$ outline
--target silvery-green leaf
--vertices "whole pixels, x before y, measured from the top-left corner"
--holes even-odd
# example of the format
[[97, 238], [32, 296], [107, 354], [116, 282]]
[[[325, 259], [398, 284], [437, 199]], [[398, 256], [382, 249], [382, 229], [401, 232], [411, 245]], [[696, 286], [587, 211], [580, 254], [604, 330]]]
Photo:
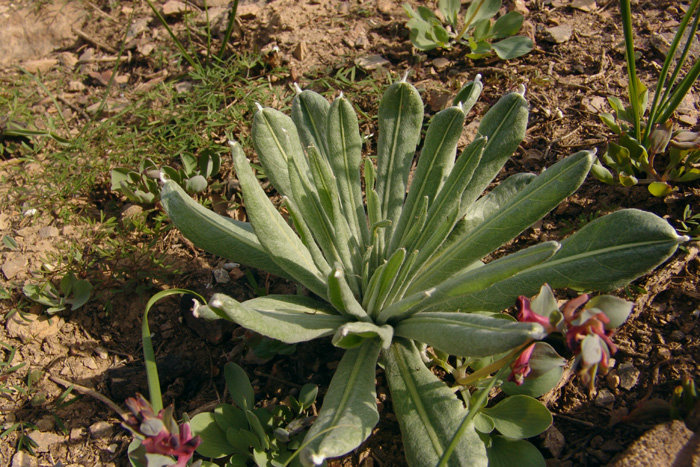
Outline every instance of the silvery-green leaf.
[[510, 381], [506, 381], [502, 384], [501, 388], [506, 394], [511, 395], [524, 394], [533, 397], [539, 397], [550, 391], [559, 383], [567, 363], [567, 360], [562, 357], [548, 344], [544, 342], [536, 342], [528, 363], [531, 369], [531, 373], [525, 378], [523, 384], [518, 385]]
[[528, 104], [521, 93], [510, 93], [500, 99], [484, 116], [479, 125], [478, 134], [487, 137], [488, 141], [484, 148], [479, 167], [476, 170], [468, 186], [462, 194], [461, 207], [463, 213], [467, 213], [475, 200], [480, 196], [507, 161], [524, 138], [528, 119]]
[[346, 351], [337, 368], [324, 399], [319, 415], [305, 437], [305, 442], [309, 442], [300, 454], [302, 462], [313, 465], [320, 465], [326, 458], [335, 457], [348, 453], [358, 446], [368, 437], [379, 419], [376, 403], [375, 374], [380, 347], [380, 339], [368, 339], [359, 347]]
[[199, 308], [198, 313], [207, 313], [211, 310], [222, 318], [228, 319], [246, 328], [263, 335], [287, 343], [294, 343], [306, 341], [333, 334], [337, 328], [346, 322], [347, 318], [340, 315], [325, 304], [309, 297], [290, 295], [272, 295], [256, 298], [242, 303], [222, 294], [214, 294], [208, 305]]
[[297, 205], [290, 199], [285, 196], [284, 202], [297, 232], [304, 245], [308, 248], [310, 254], [315, 264], [323, 275], [329, 274], [331, 270], [330, 266], [319, 247], [306, 221]]
[[427, 197], [430, 204], [454, 165], [455, 151], [464, 125], [465, 113], [460, 107], [451, 107], [440, 112], [433, 117], [428, 127], [424, 143], [402, 212], [397, 225], [393, 232], [392, 244], [391, 248], [394, 249], [400, 245], [405, 246], [401, 241], [405, 230], [416, 215], [423, 199]]
[[347, 349], [354, 348], [360, 345], [367, 339], [379, 339], [383, 349], [388, 349], [392, 341], [393, 335], [393, 328], [388, 325], [378, 326], [370, 322], [362, 322], [356, 321], [346, 323], [339, 327], [332, 339], [332, 343], [337, 347]]
[[397, 278], [397, 274], [406, 256], [406, 249], [399, 249], [391, 256], [387, 262], [375, 270], [374, 274], [370, 281], [370, 283], [363, 301], [363, 306], [368, 312], [373, 317], [381, 308], [383, 301]]
[[382, 310], [377, 319], [381, 323], [401, 319], [415, 312], [428, 310], [445, 311], [454, 311], [460, 309], [461, 303], [461, 298], [486, 288], [493, 284], [512, 276], [529, 267], [541, 263], [551, 257], [560, 247], [559, 242], [544, 242], [503, 257], [477, 268], [470, 268], [455, 275], [445, 281], [430, 289], [414, 293]]
[[549, 318], [552, 313], [559, 313], [559, 308], [556, 299], [549, 284], [544, 284], [540, 289], [538, 295], [533, 298], [531, 302], [531, 307], [532, 311], [542, 316]]
[[477, 74], [474, 80], [466, 83], [455, 96], [453, 100], [453, 105], [457, 105], [461, 104], [464, 112], [466, 114], [471, 110], [477, 101], [483, 89], [483, 85], [481, 81], [481, 75]]
[[597, 219], [588, 224], [561, 243], [562, 247], [553, 257], [518, 274], [462, 299], [461, 310], [466, 311], [479, 310], [498, 311], [514, 304], [518, 295], [532, 295], [538, 291], [542, 284], [547, 283], [554, 289], [569, 287], [581, 290], [608, 290], [622, 286], [659, 265], [675, 252], [679, 243], [687, 241], [687, 237], [678, 236], [674, 229], [664, 220], [650, 213], [634, 209], [625, 209]]
[[[447, 446], [459, 427], [467, 412], [453, 390], [449, 388], [429, 370], [425, 366], [415, 345], [411, 341], [400, 340], [392, 345], [386, 355], [385, 371], [391, 394], [393, 408], [400, 424], [407, 463], [411, 466], [434, 466], [439, 462]], [[474, 429], [473, 424], [469, 424], [448, 462], [448, 466], [487, 466], [487, 461], [485, 446]]]
[[228, 392], [239, 409], [244, 410], [252, 410], [255, 405], [255, 400], [254, 391], [247, 373], [238, 365], [232, 362], [228, 362], [224, 367], [224, 374]]
[[423, 116], [423, 104], [417, 90], [407, 82], [402, 81], [392, 84], [383, 95], [379, 108], [379, 134], [377, 146], [377, 184], [376, 189], [380, 202], [380, 211], [382, 218], [390, 220], [394, 226], [398, 219], [406, 192], [406, 184], [410, 168], [419, 139]]
[[195, 193], [200, 193], [206, 190], [207, 186], [207, 182], [205, 177], [198, 174], [186, 180], [185, 187], [188, 192]]
[[184, 235], [198, 247], [208, 252], [246, 265], [264, 270], [281, 277], [290, 278], [291, 276], [278, 266], [260, 243], [250, 224], [219, 215], [207, 209], [195, 201], [176, 183], [172, 181], [166, 181], [161, 192], [161, 203], [172, 221]]
[[508, 351], [531, 340], [543, 337], [543, 329], [539, 324], [530, 323], [511, 322], [474, 313], [434, 312], [421, 312], [400, 321], [395, 327], [396, 336], [402, 337], [425, 343], [435, 348], [451, 355], [475, 357], [484, 357]]
[[312, 146], [316, 147], [322, 156], [327, 159], [326, 128], [328, 111], [330, 104], [324, 97], [317, 93], [309, 90], [305, 90], [297, 93], [292, 101], [291, 117], [297, 129], [302, 143], [305, 148]]
[[[291, 197], [291, 187], [289, 183], [288, 166], [288, 159], [293, 158], [299, 163], [304, 160], [303, 150], [296, 127], [290, 117], [277, 110], [269, 108], [262, 108], [255, 114], [251, 130], [253, 143], [266, 175], [280, 194]], [[306, 170], [307, 166], [302, 168]]]
[[601, 311], [611, 320], [605, 325], [606, 329], [615, 329], [623, 324], [633, 309], [634, 303], [625, 300], [611, 295], [601, 295], [592, 298], [586, 303], [585, 308], [588, 309], [596, 309]]
[[466, 266], [483, 257], [516, 236], [547, 213], [578, 188], [585, 178], [594, 160], [594, 155], [588, 151], [582, 151], [551, 166], [523, 189], [504, 207], [490, 216], [459, 241], [429, 260], [421, 269], [418, 278], [410, 290], [416, 291], [427, 288], [443, 280]]
[[330, 302], [337, 310], [346, 315], [362, 321], [370, 321], [366, 312], [353, 294], [349, 286], [341, 269], [335, 268], [328, 276], [328, 294]]
[[502, 4], [502, 0], [480, 0], [478, 1], [472, 1], [469, 6], [465, 14], [465, 24], [470, 26], [479, 21], [490, 18], [496, 15]]
[[328, 115], [327, 134], [329, 160], [336, 178], [340, 198], [344, 215], [348, 222], [355, 238], [365, 245], [368, 241], [369, 233], [361, 189], [360, 172], [362, 141], [359, 130], [359, 126], [355, 112], [347, 99], [340, 97], [331, 104]]
[[232, 144], [232, 153], [235, 167], [243, 194], [247, 213], [260, 242], [276, 264], [292, 277], [321, 297], [325, 297], [326, 292], [325, 279], [314, 262], [309, 251], [296, 234], [281, 216], [259, 184], [247, 159], [238, 144]]

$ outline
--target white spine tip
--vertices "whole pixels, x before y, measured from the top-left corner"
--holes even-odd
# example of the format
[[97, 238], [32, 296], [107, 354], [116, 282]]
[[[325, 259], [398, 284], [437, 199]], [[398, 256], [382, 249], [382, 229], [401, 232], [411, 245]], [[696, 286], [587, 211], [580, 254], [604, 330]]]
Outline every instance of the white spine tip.
[[681, 243], [683, 243], [687, 242], [691, 240], [691, 237], [687, 235], [683, 235], [678, 237], [678, 241]]
[[480, 81], [482, 77], [482, 76], [479, 72], [475, 77], [475, 81]]
[[342, 276], [342, 272], [340, 270], [336, 270], [334, 273], [334, 277], [340, 279]]
[[302, 90], [298, 84], [299, 83], [294, 82], [293, 85], [294, 88], [296, 93], [299, 94], [303, 93], [302, 92]]
[[160, 182], [164, 184], [168, 180], [165, 174], [161, 169], [159, 172], [159, 178]]
[[517, 93], [524, 97], [526, 92], [526, 88], [525, 85], [521, 84], [522, 85], [519, 85]]
[[339, 94], [338, 99], [342, 99], [344, 98], [344, 94], [342, 90], [341, 90]]
[[406, 70], [406, 71], [403, 76], [401, 80], [401, 82], [407, 82], [409, 73], [410, 70]]
[[260, 103], [256, 102], [255, 104], [258, 110], [258, 111], [262, 111], [263, 109], [262, 105]]
[[212, 308], [221, 308], [223, 307], [223, 303], [219, 300], [217, 299], [210, 301], [209, 306]]
[[234, 147], [238, 144], [235, 140], [228, 140], [228, 142], [229, 146]]
[[462, 101], [459, 101], [457, 105], [457, 108], [461, 111], [463, 111], [464, 110], [463, 103]]

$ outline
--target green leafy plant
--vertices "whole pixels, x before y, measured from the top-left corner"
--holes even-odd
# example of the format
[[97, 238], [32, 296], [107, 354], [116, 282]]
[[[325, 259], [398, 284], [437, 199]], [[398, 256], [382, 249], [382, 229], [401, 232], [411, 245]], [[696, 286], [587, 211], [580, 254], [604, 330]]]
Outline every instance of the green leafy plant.
[[408, 4], [403, 4], [409, 19], [407, 26], [410, 30], [410, 40], [417, 49], [426, 51], [438, 48], [447, 49], [458, 43], [468, 46], [470, 50], [468, 57], [474, 59], [484, 58], [495, 53], [499, 58], [504, 60], [518, 57], [529, 53], [533, 47], [533, 41], [525, 36], [516, 35], [522, 27], [524, 17], [519, 12], [511, 11], [494, 20], [502, 4], [502, 0], [475, 0], [471, 1], [461, 22], [460, 18], [461, 0], [439, 0], [438, 7], [442, 19], [427, 7], [419, 6], [416, 11]]
[[143, 160], [140, 164], [139, 170], [135, 171], [125, 168], [116, 168], [111, 171], [111, 190], [124, 194], [130, 202], [141, 204], [153, 204], [157, 202], [160, 189], [157, 181], [163, 174], [180, 185], [189, 193], [200, 193], [206, 190], [208, 184], [207, 179], [218, 174], [220, 167], [220, 155], [213, 151], [208, 151], [197, 157], [185, 153], [181, 157], [182, 168], [178, 170], [168, 166], [158, 169], [156, 163], [149, 159]]
[[[608, 184], [618, 183], [624, 186], [631, 186], [641, 182], [648, 183], [648, 189], [653, 196], [664, 197], [673, 191], [673, 183], [689, 182], [700, 178], [700, 133], [675, 129], [673, 114], [700, 75], [700, 58], [697, 58], [686, 75], [679, 79], [697, 31], [700, 18], [700, 0], [693, 0], [680, 23], [665, 59], [657, 83], [651, 105], [648, 109], [649, 94], [648, 89], [639, 79], [636, 71], [630, 0], [620, 0], [621, 13], [625, 40], [625, 52], [628, 74], [628, 103], [627, 107], [618, 97], [609, 97], [608, 102], [616, 114], [600, 113], [600, 119], [619, 137], [617, 143], [610, 142], [606, 151], [591, 171], [595, 177]], [[679, 52], [679, 45], [685, 36], [685, 43]], [[669, 78], [671, 65], [675, 66]]]
[[229, 362], [223, 367], [228, 391], [235, 405], [223, 403], [217, 406], [213, 412], [206, 412], [195, 415], [191, 421], [193, 432], [201, 437], [202, 442], [197, 449], [198, 453], [204, 457], [219, 459], [226, 458], [226, 465], [235, 466], [245, 466], [251, 459], [257, 466], [278, 465], [290, 462], [295, 458], [294, 451], [300, 447], [306, 431], [312, 420], [306, 413], [315, 401], [318, 390], [318, 386], [307, 384], [301, 388], [298, 399], [290, 396], [288, 405], [278, 405], [273, 407], [255, 408], [254, 390], [245, 372], [240, 366]]
[[90, 298], [93, 288], [89, 281], [77, 278], [74, 273], [69, 272], [61, 278], [58, 288], [50, 281], [43, 284], [26, 284], [23, 288], [23, 292], [26, 297], [33, 301], [48, 307], [45, 312], [51, 315], [64, 310], [70, 305], [71, 310], [75, 310], [86, 304]]
[[[524, 138], [529, 110], [523, 89], [502, 97], [481, 119], [477, 137], [454, 159], [466, 117], [482, 89], [479, 82], [469, 82], [451, 107], [436, 114], [430, 121], [410, 186], [408, 180], [423, 124], [423, 103], [417, 90], [404, 80], [390, 85], [379, 105], [376, 168], [369, 157], [362, 162], [362, 141], [354, 109], [342, 95], [330, 103], [316, 92], [299, 90], [293, 101], [291, 117], [273, 109], [260, 107], [252, 122], [252, 140], [265, 173], [279, 193], [293, 228], [264, 192], [238, 142], [230, 145], [249, 223], [220, 216], [193, 201], [175, 181], [164, 181], [161, 202], [176, 226], [197, 245], [214, 254], [300, 282], [310, 295], [270, 295], [241, 302], [220, 293], [194, 311], [206, 319], [228, 319], [256, 332], [290, 344], [329, 336], [335, 346], [346, 349], [324, 398], [318, 417], [308, 432], [300, 456], [303, 463], [316, 464], [351, 451], [369, 436], [378, 419], [374, 378], [378, 361], [382, 363], [410, 465], [483, 465], [510, 452], [539, 453], [524, 440], [513, 441], [512, 433], [478, 435], [475, 416], [487, 405], [490, 389], [505, 380], [518, 354], [547, 333], [541, 323], [517, 322], [502, 313], [521, 295], [534, 295], [545, 282], [554, 288], [589, 290], [618, 288], [665, 261], [687, 237], [679, 236], [667, 222], [653, 214], [633, 209], [622, 210], [594, 220], [561, 242], [547, 241], [501, 257], [490, 256], [497, 248], [513, 239], [574, 192], [587, 176], [595, 156], [586, 150], [563, 159], [540, 174], [514, 174], [480, 197]], [[501, 363], [483, 373], [463, 392], [461, 399], [424, 364], [421, 349], [426, 346], [448, 355]], [[517, 399], [498, 410], [487, 408], [495, 418], [521, 403]], [[527, 426], [525, 416], [501, 426]], [[543, 428], [538, 423], [533, 430], [519, 430], [522, 439]], [[541, 404], [531, 398], [526, 405], [539, 414]]]

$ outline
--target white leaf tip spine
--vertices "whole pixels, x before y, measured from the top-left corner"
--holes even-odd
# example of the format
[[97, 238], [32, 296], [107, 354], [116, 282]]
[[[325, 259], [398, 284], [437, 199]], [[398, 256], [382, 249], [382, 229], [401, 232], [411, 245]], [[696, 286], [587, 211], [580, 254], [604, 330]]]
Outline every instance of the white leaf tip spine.
[[401, 82], [405, 83], [407, 82], [410, 70], [406, 70], [401, 80]]
[[293, 85], [294, 89], [297, 95], [302, 93], [302, 90], [298, 84], [299, 83], [294, 82]]
[[526, 92], [526, 88], [524, 84], [520, 84], [518, 88], [517, 93], [524, 97]]
[[338, 279], [342, 278], [343, 274], [341, 270], [336, 269], [334, 273], [334, 277]]
[[678, 238], [677, 238], [680, 243], [685, 243], [691, 240], [691, 237], [687, 235], [680, 235], [682, 236], [678, 236]]
[[260, 103], [256, 102], [255, 104], [258, 111], [262, 111], [263, 109], [262, 105]]

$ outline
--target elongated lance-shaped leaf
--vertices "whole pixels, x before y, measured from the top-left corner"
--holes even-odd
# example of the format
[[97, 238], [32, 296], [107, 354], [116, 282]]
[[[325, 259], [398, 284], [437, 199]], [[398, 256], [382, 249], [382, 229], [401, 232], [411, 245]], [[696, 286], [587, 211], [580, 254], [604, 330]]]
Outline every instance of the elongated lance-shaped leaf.
[[349, 286], [341, 269], [336, 267], [328, 276], [328, 294], [330, 302], [335, 308], [343, 314], [361, 321], [370, 321], [369, 316], [357, 300]]
[[375, 184], [375, 168], [370, 160], [366, 158], [364, 168], [365, 187], [367, 206], [367, 212], [370, 225], [370, 247], [371, 253], [368, 271], [370, 275], [377, 266], [383, 250], [384, 242], [384, 234], [380, 235], [380, 230], [391, 225], [390, 220], [382, 219], [380, 201], [379, 196], [374, 188]]
[[241, 326], [263, 335], [287, 343], [298, 343], [334, 334], [338, 327], [347, 322], [347, 318], [339, 314], [326, 304], [309, 297], [292, 295], [272, 295], [252, 299], [242, 303], [222, 294], [214, 294], [208, 305], [199, 307], [196, 315], [212, 320], [216, 316], [232, 321]]
[[327, 159], [327, 154], [326, 131], [328, 110], [331, 104], [324, 97], [317, 93], [309, 90], [304, 90], [297, 93], [292, 101], [291, 117], [295, 125], [304, 148], [311, 146], [316, 147], [321, 155]]
[[461, 207], [463, 214], [467, 212], [473, 202], [480, 196], [507, 161], [524, 138], [528, 119], [528, 104], [521, 93], [510, 93], [500, 99], [484, 116], [479, 125], [479, 134], [487, 137], [488, 141], [484, 149], [479, 166], [475, 172], [469, 184], [462, 194]]
[[454, 98], [453, 103], [454, 106], [461, 104], [464, 112], [466, 114], [471, 110], [477, 101], [483, 89], [483, 84], [481, 81], [481, 75], [477, 74], [474, 80], [466, 83], [460, 90]]
[[307, 175], [301, 172], [294, 159], [288, 160], [289, 168], [289, 176], [293, 197], [299, 207], [305, 221], [308, 225], [318, 245], [324, 253], [326, 259], [334, 263], [339, 262], [346, 264], [343, 259], [335, 241], [335, 234], [331, 217], [333, 212], [326, 212], [321, 204], [315, 187], [309, 180]]
[[[377, 173], [377, 191], [381, 204], [381, 218], [392, 221], [392, 227], [386, 231], [391, 231], [396, 224], [399, 216], [406, 192], [406, 185], [410, 168], [419, 139], [423, 116], [423, 103], [416, 89], [405, 80], [391, 85], [383, 95], [379, 108], [379, 133], [377, 151], [378, 166]], [[385, 233], [385, 239], [390, 234]]]
[[429, 208], [426, 223], [416, 239], [412, 239], [408, 249], [418, 249], [424, 252], [418, 262], [419, 265], [436, 251], [439, 245], [445, 240], [457, 221], [460, 213], [461, 194], [469, 183], [480, 162], [484, 147], [487, 142], [485, 137], [477, 137], [464, 151], [443, 186], [434, 202]]
[[534, 295], [545, 282], [554, 289], [568, 287], [580, 290], [610, 290], [626, 284], [659, 265], [674, 253], [679, 243], [687, 241], [689, 237], [679, 236], [667, 222], [651, 213], [633, 209], [625, 209], [592, 221], [563, 242], [560, 250], [550, 259], [483, 290], [460, 298], [459, 309], [465, 311], [481, 310], [499, 311], [513, 304], [519, 295]]
[[[417, 467], [437, 465], [453, 435], [457, 430], [467, 413], [462, 403], [456, 396], [454, 391], [449, 388], [428, 369], [424, 365], [418, 351], [412, 342], [398, 338], [386, 354], [386, 375], [392, 398], [392, 405], [399, 421], [408, 465]], [[457, 447], [449, 461], [448, 466], [464, 466], [485, 467], [488, 463], [485, 445], [478, 436], [472, 424], [466, 427]]]
[[332, 379], [316, 421], [309, 430], [304, 440], [309, 443], [301, 452], [301, 461], [319, 466], [326, 458], [340, 456], [355, 449], [368, 437], [379, 419], [376, 403], [375, 374], [380, 348], [380, 339], [368, 339], [358, 348], [348, 350], [341, 360]]
[[491, 252], [520, 233], [547, 213], [578, 188], [585, 178], [595, 158], [591, 151], [582, 151], [551, 166], [529, 184], [502, 209], [493, 214], [463, 238], [431, 259], [419, 273], [419, 277], [409, 289], [409, 293], [426, 289], [444, 280], [456, 272]]
[[184, 236], [191, 240], [196, 246], [208, 252], [246, 265], [264, 270], [280, 277], [292, 278], [287, 272], [275, 263], [272, 257], [260, 243], [250, 223], [239, 221], [219, 215], [196, 202], [176, 183], [172, 181], [166, 181], [161, 190], [161, 202], [168, 215]]
[[492, 215], [504, 207], [528, 184], [536, 178], [536, 175], [531, 173], [518, 173], [509, 177], [499, 184], [491, 191], [477, 200], [467, 212], [464, 218], [464, 227], [461, 228], [464, 235], [479, 225], [488, 217]]
[[452, 231], [435, 253], [435, 255], [439, 254], [446, 249], [461, 241], [462, 238], [483, 222], [485, 218], [492, 215], [508, 203], [530, 182], [537, 176], [530, 173], [519, 173], [511, 176], [496, 186], [493, 190], [476, 201], [469, 210], [464, 218], [457, 222]]
[[391, 344], [393, 336], [393, 328], [388, 325], [379, 326], [370, 322], [363, 322], [355, 321], [346, 323], [339, 327], [332, 339], [333, 345], [341, 348], [348, 349], [360, 346], [366, 339], [380, 339], [382, 349], [388, 349]]
[[483, 357], [497, 354], [508, 351], [531, 340], [543, 338], [546, 334], [542, 326], [536, 323], [523, 323], [496, 318], [474, 313], [434, 312], [421, 312], [402, 320], [395, 327], [395, 335], [425, 343], [435, 348], [451, 355], [475, 357]]
[[280, 194], [291, 197], [292, 193], [288, 173], [288, 159], [294, 157], [299, 160], [303, 158], [303, 151], [296, 127], [290, 117], [275, 109], [261, 107], [255, 114], [251, 130], [253, 144], [267, 177]]
[[353, 233], [359, 244], [366, 245], [369, 240], [369, 234], [366, 214], [364, 208], [360, 179], [360, 169], [362, 144], [357, 117], [349, 101], [341, 96], [332, 103], [328, 113], [327, 136], [329, 158], [334, 174], [335, 174], [343, 211]]
[[405, 246], [401, 241], [405, 231], [413, 219], [417, 216], [422, 200], [427, 197], [430, 204], [454, 165], [454, 161], [457, 144], [463, 128], [466, 115], [460, 107], [451, 107], [436, 114], [429, 124], [423, 146], [408, 194], [397, 225], [393, 230], [390, 252], [400, 245]]
[[482, 290], [498, 282], [514, 275], [534, 265], [539, 264], [551, 257], [561, 247], [558, 242], [550, 241], [533, 246], [491, 262], [481, 267], [468, 269], [457, 274], [433, 288], [415, 293], [383, 309], [379, 315], [376, 321], [382, 323], [389, 321], [398, 321], [417, 312], [426, 310], [445, 311], [453, 311], [457, 308], [451, 304], [459, 301], [460, 297]]
[[307, 248], [316, 266], [323, 275], [329, 275], [331, 268], [319, 247], [309, 227], [301, 213], [299, 207], [290, 199], [284, 196], [284, 203], [286, 206], [296, 230], [303, 243]]
[[233, 143], [232, 152], [235, 167], [242, 190], [247, 212], [260, 242], [268, 252], [273, 261], [289, 275], [313, 292], [322, 297], [326, 297], [326, 291], [325, 279], [315, 264], [310, 252], [276, 209], [260, 186], [248, 161], [237, 143]]
[[406, 289], [410, 284], [408, 277], [411, 270], [413, 270], [414, 265], [419, 253], [417, 250], [413, 250], [405, 259], [390, 291], [380, 309], [383, 310], [387, 304], [391, 304], [399, 300], [404, 296]]
[[378, 311], [378, 303], [386, 296], [395, 280], [400, 267], [404, 260], [406, 255], [406, 249], [399, 249], [380, 267], [376, 269], [372, 278], [370, 281], [370, 285], [363, 300], [363, 306], [368, 312], [370, 316], [375, 316]]

